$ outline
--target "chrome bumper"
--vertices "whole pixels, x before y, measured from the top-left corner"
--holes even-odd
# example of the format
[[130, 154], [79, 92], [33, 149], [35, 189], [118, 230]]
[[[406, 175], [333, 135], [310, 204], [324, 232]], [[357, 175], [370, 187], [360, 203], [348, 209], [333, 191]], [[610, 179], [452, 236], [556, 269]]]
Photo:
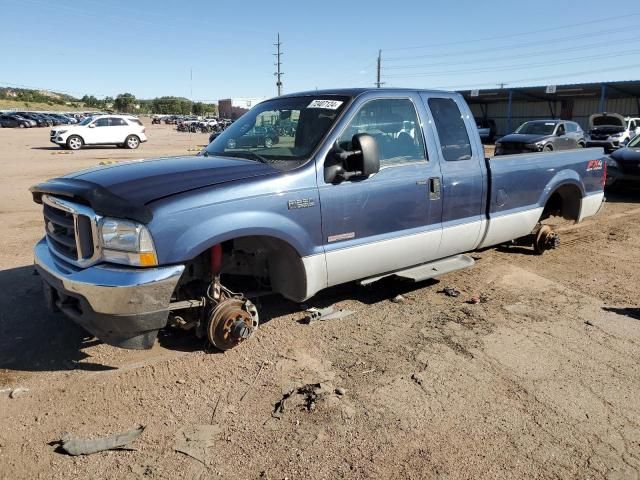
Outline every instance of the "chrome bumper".
[[131, 268], [108, 265], [97, 265], [83, 269], [72, 266], [60, 259], [49, 250], [46, 240], [42, 239], [35, 247], [35, 266], [45, 282], [45, 289], [53, 289], [46, 293], [50, 303], [97, 337], [109, 344], [126, 348], [150, 348], [154, 341], [158, 330], [166, 325], [170, 300], [184, 269], [183, 265], [152, 268]]

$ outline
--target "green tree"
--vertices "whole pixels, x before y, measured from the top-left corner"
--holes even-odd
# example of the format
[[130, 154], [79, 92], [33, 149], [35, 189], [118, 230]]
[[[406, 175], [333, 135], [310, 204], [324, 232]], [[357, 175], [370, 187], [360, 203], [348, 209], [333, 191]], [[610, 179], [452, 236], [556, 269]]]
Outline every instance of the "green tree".
[[130, 113], [135, 110], [136, 100], [135, 96], [129, 93], [122, 93], [124, 94], [119, 94], [116, 98], [114, 102], [114, 107], [117, 111]]

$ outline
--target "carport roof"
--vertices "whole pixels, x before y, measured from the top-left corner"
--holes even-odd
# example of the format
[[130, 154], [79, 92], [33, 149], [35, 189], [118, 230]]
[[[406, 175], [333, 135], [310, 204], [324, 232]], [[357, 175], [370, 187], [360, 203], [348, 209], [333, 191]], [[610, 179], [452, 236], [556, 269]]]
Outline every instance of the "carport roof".
[[459, 91], [469, 104], [483, 104], [508, 101], [509, 92], [512, 91], [512, 100], [551, 101], [572, 98], [601, 98], [604, 87], [607, 99], [635, 97], [640, 97], [640, 80], [624, 81], [557, 85], [554, 93], [547, 93], [547, 86], [517, 87], [509, 87], [490, 89], [482, 89], [477, 91], [477, 96], [471, 96], [473, 90], [467, 90]]

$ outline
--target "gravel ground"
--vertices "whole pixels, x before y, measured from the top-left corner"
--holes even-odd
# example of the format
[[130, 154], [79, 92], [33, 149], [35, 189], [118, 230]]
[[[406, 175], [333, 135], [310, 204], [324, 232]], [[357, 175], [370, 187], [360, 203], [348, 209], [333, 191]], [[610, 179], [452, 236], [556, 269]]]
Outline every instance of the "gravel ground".
[[[578, 225], [561, 227], [561, 247], [540, 257], [523, 248], [490, 249], [474, 253], [476, 267], [417, 285], [387, 280], [367, 288], [349, 285], [329, 290], [309, 301], [310, 305], [353, 309], [356, 314], [340, 320], [303, 324], [301, 306], [276, 298], [264, 299], [260, 306], [264, 323], [250, 342], [226, 354], [211, 353], [201, 341], [179, 332], [166, 331], [150, 351], [125, 351], [101, 344], [66, 319], [45, 312], [38, 277], [33, 275], [31, 247], [42, 234], [41, 213], [26, 190], [31, 184], [103, 161], [180, 154], [204, 141], [205, 135], [179, 134], [167, 126], [148, 126], [149, 142], [136, 151], [104, 148], [68, 153], [49, 146], [47, 129], [0, 130], [2, 182], [0, 193], [0, 221], [4, 226], [0, 255], [0, 478], [190, 478], [269, 479], [398, 478], [582, 478], [638, 479], [640, 466], [640, 243], [640, 194], [637, 190], [608, 194], [609, 201], [599, 217]], [[140, 423], [147, 428], [129, 449], [72, 457], [59, 453], [55, 443], [66, 432], [90, 439], [135, 428]], [[448, 297], [441, 292], [446, 285], [460, 290], [460, 297]], [[466, 303], [472, 295], [482, 295], [481, 304]]]

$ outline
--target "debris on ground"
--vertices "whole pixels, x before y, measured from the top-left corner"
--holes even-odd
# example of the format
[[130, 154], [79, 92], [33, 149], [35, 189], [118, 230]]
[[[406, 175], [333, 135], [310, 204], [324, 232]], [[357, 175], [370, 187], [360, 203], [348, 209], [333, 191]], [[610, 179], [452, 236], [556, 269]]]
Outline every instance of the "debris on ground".
[[457, 297], [459, 296], [461, 292], [458, 290], [452, 287], [446, 287], [440, 292], [443, 293], [447, 296], [452, 297]]
[[481, 294], [479, 295], [474, 295], [466, 302], [469, 304], [474, 304], [485, 303], [488, 301], [488, 297], [485, 295]]
[[[293, 400], [294, 393], [300, 397], [295, 399], [295, 405], [299, 406], [303, 411], [312, 412], [316, 409], [317, 404], [320, 397], [333, 392], [343, 395], [347, 392], [342, 388], [334, 389], [327, 384], [319, 383], [310, 383], [298, 387], [294, 387], [284, 390], [281, 399], [274, 405], [274, 409], [272, 413], [273, 417], [278, 418], [287, 411], [289, 402]], [[337, 392], [342, 390], [341, 394]]]
[[391, 299], [391, 302], [396, 303], [402, 303], [406, 301], [407, 299], [408, 298], [400, 294], [397, 295]]
[[587, 320], [583, 323], [589, 326], [594, 326], [594, 325], [591, 321]]
[[131, 443], [143, 433], [145, 426], [139, 426], [134, 429], [124, 432], [105, 437], [93, 439], [83, 439], [73, 436], [68, 433], [63, 434], [62, 439], [58, 442], [63, 450], [72, 456], [93, 454], [101, 451], [119, 449], [125, 447]]
[[9, 394], [9, 398], [14, 399], [19, 397], [23, 395], [28, 392], [29, 392], [29, 388], [18, 387], [16, 388], [6, 389], [2, 390], [2, 393], [7, 393]]
[[297, 393], [303, 395], [304, 399], [303, 407], [306, 411], [311, 412], [315, 410], [318, 396], [318, 392], [321, 388], [321, 383], [316, 383], [314, 384], [307, 384], [297, 389]]
[[308, 324], [314, 321], [324, 321], [329, 320], [340, 319], [351, 315], [355, 313], [354, 311], [343, 309], [335, 310], [334, 307], [328, 307], [319, 309], [314, 307], [305, 310], [305, 316], [303, 320], [304, 323]]
[[273, 410], [272, 415], [277, 418], [286, 411], [286, 405], [288, 400], [294, 392], [296, 388], [292, 388], [284, 392], [281, 398], [275, 405]]
[[174, 450], [189, 456], [197, 460], [206, 465], [207, 453], [207, 449], [215, 444], [223, 430], [219, 425], [191, 425], [183, 428], [176, 433], [175, 440]]
[[344, 388], [340, 387], [339, 387], [335, 389], [335, 393], [340, 396], [344, 396], [346, 394], [346, 390]]

